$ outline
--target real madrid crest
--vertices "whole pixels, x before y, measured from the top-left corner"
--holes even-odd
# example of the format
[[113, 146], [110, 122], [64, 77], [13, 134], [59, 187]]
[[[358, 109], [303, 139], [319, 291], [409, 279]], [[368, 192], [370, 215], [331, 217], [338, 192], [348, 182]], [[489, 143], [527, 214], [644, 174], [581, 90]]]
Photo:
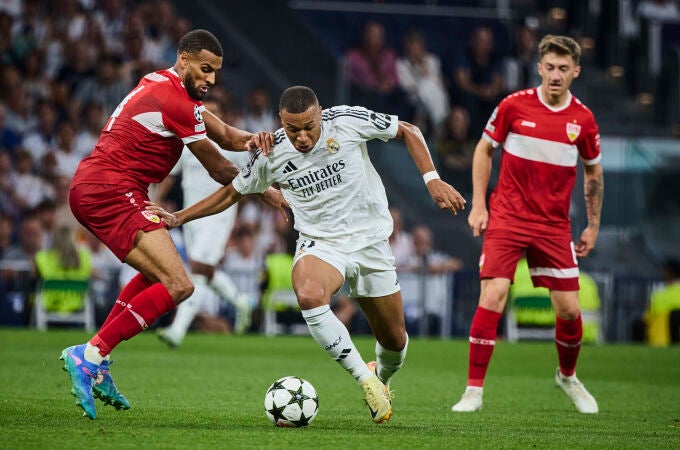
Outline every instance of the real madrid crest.
[[340, 146], [335, 139], [331, 138], [328, 138], [326, 142], [327, 149], [329, 153], [334, 154], [338, 152], [340, 148]]

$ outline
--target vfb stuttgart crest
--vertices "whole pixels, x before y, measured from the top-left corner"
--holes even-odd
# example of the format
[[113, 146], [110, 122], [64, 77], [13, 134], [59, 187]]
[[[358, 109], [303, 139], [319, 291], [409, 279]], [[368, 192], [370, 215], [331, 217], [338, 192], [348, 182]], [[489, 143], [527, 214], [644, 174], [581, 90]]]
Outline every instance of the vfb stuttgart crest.
[[329, 138], [326, 142], [327, 149], [329, 153], [334, 154], [338, 152], [340, 148], [340, 146], [335, 139], [331, 138]]
[[154, 223], [160, 223], [160, 219], [157, 215], [152, 213], [152, 212], [146, 210], [142, 210], [141, 213], [146, 219]]
[[567, 135], [571, 142], [573, 142], [577, 139], [579, 135], [581, 130], [581, 126], [575, 123], [567, 123], [566, 126], [566, 131]]

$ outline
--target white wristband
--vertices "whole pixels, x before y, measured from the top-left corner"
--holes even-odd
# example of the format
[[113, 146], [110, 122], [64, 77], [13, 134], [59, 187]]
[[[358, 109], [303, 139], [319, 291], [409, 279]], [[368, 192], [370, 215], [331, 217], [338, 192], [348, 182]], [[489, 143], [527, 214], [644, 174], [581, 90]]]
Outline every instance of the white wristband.
[[422, 175], [424, 182], [427, 185], [428, 182], [435, 179], [440, 179], [440, 177], [436, 171], [431, 171]]

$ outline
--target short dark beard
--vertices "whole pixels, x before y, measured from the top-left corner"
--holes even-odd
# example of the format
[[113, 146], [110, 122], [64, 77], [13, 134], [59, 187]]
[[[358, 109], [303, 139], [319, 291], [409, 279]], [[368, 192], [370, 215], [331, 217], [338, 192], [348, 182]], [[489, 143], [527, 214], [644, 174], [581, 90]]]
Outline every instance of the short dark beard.
[[185, 88], [188, 94], [191, 98], [195, 100], [200, 101], [204, 98], [206, 94], [202, 92], [196, 87], [195, 80], [187, 74], [184, 81]]

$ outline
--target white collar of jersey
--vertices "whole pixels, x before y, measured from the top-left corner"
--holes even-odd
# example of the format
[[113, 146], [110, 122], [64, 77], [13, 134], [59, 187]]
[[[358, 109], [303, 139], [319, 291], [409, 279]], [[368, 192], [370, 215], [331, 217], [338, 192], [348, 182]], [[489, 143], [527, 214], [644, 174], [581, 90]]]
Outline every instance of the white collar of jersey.
[[539, 101], [546, 107], [552, 111], [554, 112], [558, 112], [568, 108], [572, 100], [572, 95], [570, 91], [567, 92], [568, 96], [566, 101], [564, 105], [558, 107], [554, 107], [545, 102], [541, 94], [541, 87], [543, 87], [539, 85], [536, 89]]
[[178, 78], [179, 78], [179, 76], [177, 72], [175, 71], [174, 67], [172, 67], [166, 70], [169, 70], [167, 71], [174, 75]]

